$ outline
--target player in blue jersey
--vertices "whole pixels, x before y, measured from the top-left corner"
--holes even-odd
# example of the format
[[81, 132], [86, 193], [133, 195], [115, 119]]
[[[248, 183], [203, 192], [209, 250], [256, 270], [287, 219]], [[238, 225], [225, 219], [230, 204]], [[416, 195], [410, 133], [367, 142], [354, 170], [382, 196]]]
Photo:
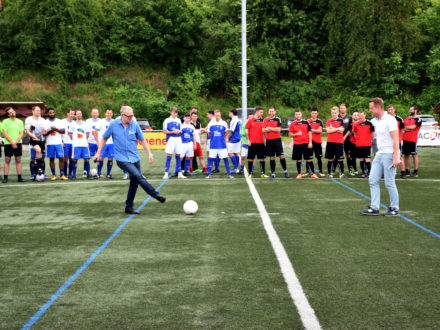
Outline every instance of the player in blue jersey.
[[233, 173], [239, 173], [240, 158], [240, 154], [241, 144], [240, 145], [241, 137], [240, 133], [241, 127], [241, 122], [237, 116], [237, 109], [233, 109], [229, 111], [229, 116], [231, 119], [230, 126], [228, 136], [229, 141], [227, 146], [228, 148], [229, 156], [231, 159], [233, 166]]
[[[103, 148], [100, 157], [98, 158], [97, 177], [101, 177], [101, 174], [104, 163], [104, 158], [108, 158], [107, 162], [107, 166], [106, 179], [112, 179], [111, 170], [112, 170], [114, 154], [114, 147], [112, 138], [110, 137]], [[92, 134], [93, 133], [98, 144], [98, 147], [103, 135], [113, 120], [113, 113], [112, 109], [106, 109], [105, 118], [101, 120], [97, 127], [98, 129], [93, 130]]]
[[217, 157], [224, 160], [228, 178], [233, 179], [233, 176], [231, 176], [230, 164], [229, 164], [227, 148], [227, 137], [228, 127], [226, 122], [221, 119], [221, 114], [220, 110], [214, 110], [214, 119], [209, 123], [207, 128], [210, 139], [210, 152], [208, 160], [208, 174], [206, 178], [209, 179], [211, 178], [211, 173], [212, 167], [214, 162]]
[[196, 135], [194, 126], [190, 122], [190, 114], [185, 114], [183, 118], [184, 121], [182, 125], [182, 132], [181, 136], [182, 144], [182, 159], [185, 159], [184, 166], [184, 176], [191, 176], [190, 169], [191, 163], [194, 156], [194, 152], [196, 147], [195, 143]]
[[165, 167], [165, 171], [163, 179], [167, 179], [169, 170], [171, 163], [172, 155], [175, 154], [176, 164], [175, 172], [176, 172], [179, 179], [183, 179], [187, 178], [181, 173], [181, 162], [182, 146], [181, 135], [182, 131], [181, 122], [179, 118], [177, 118], [178, 111], [176, 107], [171, 107], [170, 112], [170, 116], [164, 121], [163, 126], [163, 133], [166, 134], [166, 142], [167, 142], [165, 151], [167, 155]]

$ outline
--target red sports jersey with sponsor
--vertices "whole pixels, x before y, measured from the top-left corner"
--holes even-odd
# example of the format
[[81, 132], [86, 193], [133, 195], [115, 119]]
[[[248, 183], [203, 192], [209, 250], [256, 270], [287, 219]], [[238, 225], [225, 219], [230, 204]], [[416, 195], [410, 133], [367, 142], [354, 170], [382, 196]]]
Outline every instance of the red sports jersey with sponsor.
[[404, 123], [405, 127], [409, 126], [416, 125], [416, 129], [412, 131], [407, 132], [405, 131], [403, 135], [403, 140], [406, 141], [410, 141], [416, 143], [417, 143], [418, 138], [418, 134], [421, 127], [421, 121], [419, 117], [415, 117], [409, 116], [404, 121]]
[[294, 145], [304, 144], [308, 144], [309, 142], [309, 136], [308, 134], [311, 129], [310, 123], [304, 119], [300, 121], [294, 120], [296, 121], [292, 122], [289, 128], [289, 132], [296, 133], [300, 131], [302, 132], [302, 135], [293, 137], [293, 141]]
[[[275, 118], [268, 117], [264, 119], [265, 128], [266, 127], [273, 127], [271, 128], [281, 127], [281, 121], [279, 117], [273, 117]], [[281, 136], [280, 132], [266, 132], [266, 139], [272, 139], [281, 138]]]
[[399, 139], [399, 143], [402, 142], [402, 136], [401, 131], [405, 126], [403, 119], [399, 116], [396, 115], [395, 117], [397, 121], [398, 125], [398, 131]]
[[[323, 124], [322, 120], [318, 119], [314, 120], [310, 119], [307, 121], [310, 123], [311, 129], [316, 129], [323, 128], [324, 125]], [[322, 138], [321, 133], [313, 133], [312, 131], [312, 141], [318, 143], [322, 143]]]
[[372, 146], [372, 132], [374, 132], [374, 127], [370, 121], [368, 120], [367, 120], [363, 122], [358, 122], [358, 123], [353, 130], [354, 133], [356, 133], [356, 147], [365, 147]]
[[[328, 135], [327, 142], [340, 143], [344, 143], [343, 134], [342, 132], [336, 132], [332, 133], [328, 133]], [[342, 126], [343, 126], [343, 120], [342, 118], [338, 118], [336, 119], [331, 119], [327, 120], [326, 124], [326, 128], [330, 126], [332, 126], [334, 128], [338, 128]]]
[[249, 130], [249, 139], [251, 143], [264, 143], [264, 138], [262, 128], [263, 130], [264, 124], [264, 119], [262, 118], [258, 119], [252, 118], [247, 121], [245, 128]]
[[355, 129], [356, 126], [359, 125], [360, 121], [359, 120], [357, 121], [353, 121], [352, 124], [350, 138], [350, 142], [356, 145], [356, 138], [354, 134], [353, 133]]

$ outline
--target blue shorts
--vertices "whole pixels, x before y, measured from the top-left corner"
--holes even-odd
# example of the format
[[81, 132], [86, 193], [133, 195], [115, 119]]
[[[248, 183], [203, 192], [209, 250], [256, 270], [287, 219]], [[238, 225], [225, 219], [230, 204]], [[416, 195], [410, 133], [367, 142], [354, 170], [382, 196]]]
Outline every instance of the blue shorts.
[[89, 143], [89, 147], [90, 155], [93, 156], [95, 155], [98, 149], [98, 145], [96, 144]]
[[59, 145], [47, 145], [46, 150], [46, 157], [51, 158], [60, 158], [64, 157], [64, 153], [62, 145], [61, 144]]
[[102, 150], [100, 157], [105, 158], [114, 158], [114, 145], [112, 144], [106, 144]]
[[72, 156], [73, 152], [72, 154], [73, 149], [72, 144], [64, 144], [64, 157], [68, 158], [72, 158]]
[[87, 147], [74, 147], [73, 150], [73, 159], [89, 159], [90, 157], [89, 148]]
[[[30, 146], [30, 157], [32, 160], [36, 158], [36, 152], [32, 146]], [[44, 158], [46, 154], [45, 151], [45, 145], [43, 141], [43, 145], [39, 144], [43, 153], [43, 158]]]

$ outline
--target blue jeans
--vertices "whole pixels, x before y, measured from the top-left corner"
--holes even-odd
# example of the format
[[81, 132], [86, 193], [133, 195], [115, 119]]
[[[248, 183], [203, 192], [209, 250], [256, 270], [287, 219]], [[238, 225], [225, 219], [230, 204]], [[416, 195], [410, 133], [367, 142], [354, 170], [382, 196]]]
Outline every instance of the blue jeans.
[[126, 201], [126, 209], [130, 209], [133, 208], [133, 203], [136, 193], [139, 184], [143, 188], [145, 192], [154, 198], [156, 198], [159, 194], [148, 182], [142, 175], [140, 165], [140, 161], [136, 162], [136, 163], [117, 161], [117, 165], [124, 171], [129, 173], [130, 177], [130, 183]]
[[384, 175], [385, 185], [388, 191], [390, 199], [390, 206], [399, 211], [399, 197], [397, 188], [395, 184], [395, 180], [396, 168], [389, 168], [393, 163], [393, 153], [388, 154], [376, 154], [372, 164], [372, 168], [369, 176], [369, 180], [371, 196], [371, 208], [378, 210], [380, 209], [380, 182], [382, 175]]

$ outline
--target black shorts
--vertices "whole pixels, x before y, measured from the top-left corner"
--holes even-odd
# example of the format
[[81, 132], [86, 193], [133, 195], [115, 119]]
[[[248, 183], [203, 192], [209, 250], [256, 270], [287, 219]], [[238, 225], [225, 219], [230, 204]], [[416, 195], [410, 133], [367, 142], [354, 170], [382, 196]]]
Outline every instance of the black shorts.
[[280, 157], [278, 156], [284, 155], [282, 143], [281, 138], [276, 138], [274, 139], [267, 139], [266, 142], [266, 155], [270, 157], [276, 156]]
[[402, 147], [402, 154], [405, 155], [417, 155], [417, 145], [415, 142], [409, 141], [405, 141], [404, 139]]
[[308, 160], [313, 159], [313, 150], [312, 148], [308, 148], [308, 144], [298, 144], [293, 146], [293, 150], [292, 157], [293, 160], [303, 160], [301, 159]]
[[344, 156], [343, 143], [327, 142], [325, 156], [326, 159], [344, 159]]
[[359, 158], [371, 158], [371, 146], [360, 146], [356, 148], [356, 157]]
[[315, 157], [320, 158], [323, 156], [322, 147], [322, 143], [320, 143], [312, 141], [313, 146], [312, 150]]
[[344, 141], [344, 151], [346, 155], [353, 155], [353, 151], [355, 146], [350, 140], [350, 137], [346, 137], [348, 138]]
[[265, 157], [265, 145], [262, 143], [252, 143], [250, 147], [249, 145], [248, 152], [248, 159], [255, 159], [255, 157], [256, 155], [258, 159], [264, 159]]
[[33, 147], [37, 145], [40, 146], [41, 150], [44, 155], [45, 152], [45, 147], [46, 145], [44, 141], [36, 141], [32, 139], [30, 139], [29, 144]]
[[17, 148], [15, 149], [9, 144], [5, 145], [5, 157], [11, 157], [13, 156], [18, 157], [22, 156], [22, 145], [20, 142], [18, 145], [17, 143]]

